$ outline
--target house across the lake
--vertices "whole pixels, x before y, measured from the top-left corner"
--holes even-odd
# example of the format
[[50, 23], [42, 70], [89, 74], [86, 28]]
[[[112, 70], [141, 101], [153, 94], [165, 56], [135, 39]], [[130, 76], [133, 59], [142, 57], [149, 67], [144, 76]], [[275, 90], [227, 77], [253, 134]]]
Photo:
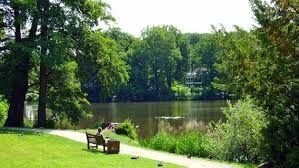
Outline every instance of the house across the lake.
[[208, 73], [207, 68], [198, 68], [193, 71], [186, 74], [185, 79], [185, 85], [189, 87], [201, 87], [203, 82], [203, 74], [204, 74]]

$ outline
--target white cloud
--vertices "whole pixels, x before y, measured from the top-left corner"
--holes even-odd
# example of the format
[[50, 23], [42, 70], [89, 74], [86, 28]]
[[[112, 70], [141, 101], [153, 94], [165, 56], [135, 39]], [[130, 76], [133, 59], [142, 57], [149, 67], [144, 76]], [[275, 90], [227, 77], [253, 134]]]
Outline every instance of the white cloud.
[[198, 32], [200, 33], [211, 32], [211, 25], [216, 25], [222, 24], [229, 30], [231, 30], [234, 24], [246, 29], [250, 29], [255, 22], [254, 21], [248, 0], [106, 0], [111, 6], [111, 13], [117, 20], [117, 24], [122, 30], [130, 33], [139, 36], [142, 29], [149, 25], [171, 24], [177, 27], [183, 32]]

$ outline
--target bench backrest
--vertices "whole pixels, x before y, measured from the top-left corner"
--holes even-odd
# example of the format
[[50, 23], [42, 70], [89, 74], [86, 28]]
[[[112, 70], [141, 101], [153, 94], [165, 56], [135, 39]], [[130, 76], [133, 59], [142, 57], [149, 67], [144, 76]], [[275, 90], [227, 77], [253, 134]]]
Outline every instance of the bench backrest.
[[105, 142], [105, 140], [102, 134], [98, 134], [100, 135], [96, 135], [96, 137], [95, 137], [97, 142], [99, 145], [103, 145]]
[[90, 134], [86, 132], [87, 141], [89, 142], [95, 140], [96, 141], [98, 145], [103, 145], [105, 142], [105, 140], [102, 134], [98, 135]]

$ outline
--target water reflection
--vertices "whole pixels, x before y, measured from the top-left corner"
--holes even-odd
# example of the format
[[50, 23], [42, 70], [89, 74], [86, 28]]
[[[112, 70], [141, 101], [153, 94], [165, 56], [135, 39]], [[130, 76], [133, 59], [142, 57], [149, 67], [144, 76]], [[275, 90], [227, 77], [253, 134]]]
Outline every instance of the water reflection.
[[94, 113], [94, 118], [82, 121], [80, 124], [81, 128], [94, 127], [96, 122], [122, 122], [129, 117], [137, 125], [139, 125], [139, 136], [144, 137], [148, 137], [154, 135], [158, 130], [158, 123], [160, 119], [155, 118], [158, 117], [184, 117], [179, 119], [167, 119], [171, 126], [177, 129], [182, 128], [189, 123], [196, 121], [196, 122], [200, 122], [207, 123], [211, 121], [216, 121], [223, 117], [221, 111], [221, 107], [227, 106], [225, 101], [174, 101], [170, 102], [152, 102], [130, 103], [102, 103], [92, 104], [91, 107]]

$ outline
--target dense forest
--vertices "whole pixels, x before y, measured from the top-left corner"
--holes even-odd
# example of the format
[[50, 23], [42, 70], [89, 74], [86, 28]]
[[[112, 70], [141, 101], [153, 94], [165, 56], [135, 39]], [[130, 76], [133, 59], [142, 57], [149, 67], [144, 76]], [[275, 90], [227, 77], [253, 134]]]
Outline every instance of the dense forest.
[[[217, 73], [213, 65], [216, 63], [217, 48], [214, 34], [200, 34], [192, 33], [184, 34], [179, 30], [173, 26], [169, 25], [164, 25], [160, 26], [148, 27], [142, 32], [142, 37], [138, 38], [123, 32], [116, 27], [104, 32], [107, 37], [114, 40], [117, 44], [123, 55], [119, 55], [125, 62], [128, 67], [129, 80], [124, 84], [119, 84], [117, 89], [109, 95], [103, 92], [104, 87], [100, 83], [92, 74], [84, 88], [89, 94], [89, 101], [110, 101], [114, 98], [117, 101], [147, 101], [164, 100], [187, 99], [220, 99], [225, 97], [219, 94], [221, 92], [213, 87], [212, 82]], [[186, 78], [189, 74], [193, 78], [191, 82], [199, 82], [195, 85], [187, 86], [187, 82]]]
[[258, 25], [249, 32], [236, 26], [234, 31], [228, 32], [223, 28], [213, 28], [212, 32], [207, 34], [185, 33], [170, 25], [153, 26], [145, 28], [140, 37], [135, 37], [117, 28], [111, 28], [105, 31], [99, 27], [100, 23], [108, 23], [115, 20], [109, 11], [109, 5], [101, 1], [85, 0], [62, 0], [58, 1], [42, 0], [8, 0], [0, 2], [0, 78], [1, 110], [0, 119], [6, 119], [4, 126], [24, 127], [24, 101], [32, 101], [38, 103], [38, 118], [37, 127], [46, 127], [48, 114], [57, 119], [66, 118], [75, 124], [88, 113], [87, 103], [101, 101], [138, 101], [161, 100], [190, 99], [221, 99], [229, 97], [239, 99], [250, 97], [255, 100], [256, 104], [264, 110], [267, 118], [267, 128], [262, 132], [265, 137], [263, 150], [265, 154], [263, 159], [270, 162], [273, 167], [287, 167], [291, 164], [298, 165], [299, 141], [299, 43], [299, 0], [273, 0], [269, 3], [258, 0], [249, 0]]

